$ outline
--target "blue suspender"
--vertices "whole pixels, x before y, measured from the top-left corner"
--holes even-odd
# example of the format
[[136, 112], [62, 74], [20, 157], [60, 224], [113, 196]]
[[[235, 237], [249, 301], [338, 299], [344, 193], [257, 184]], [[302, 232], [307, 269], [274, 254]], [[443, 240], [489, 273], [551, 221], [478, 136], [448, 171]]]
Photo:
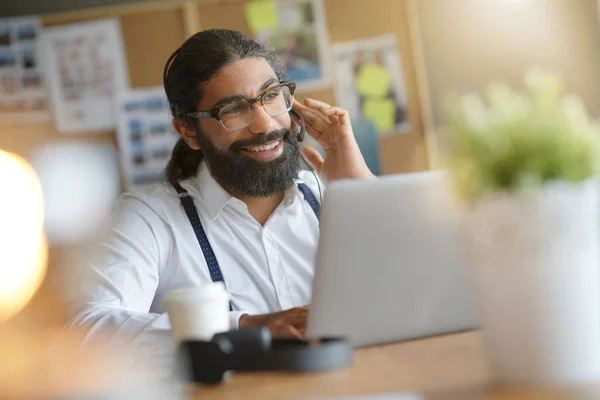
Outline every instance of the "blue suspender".
[[174, 186], [178, 193], [180, 200], [185, 211], [192, 226], [204, 256], [213, 282], [224, 282], [223, 276], [217, 260], [211, 247], [202, 225], [196, 208], [192, 198], [187, 191], [178, 183], [174, 185]]
[[319, 219], [320, 213], [320, 205], [319, 203], [312, 192], [305, 183], [298, 183], [298, 187], [299, 189], [303, 194], [310, 207], [311, 207], [317, 218], [318, 219]]
[[[202, 225], [196, 208], [192, 198], [187, 191], [178, 183], [173, 185], [177, 192], [186, 214], [191, 224], [205, 259], [213, 282], [224, 282], [223, 276], [219, 265]], [[306, 200], [318, 218], [320, 213], [320, 205], [311, 190], [303, 183], [298, 183], [298, 188], [303, 194]], [[233, 309], [230, 303], [230, 311]]]

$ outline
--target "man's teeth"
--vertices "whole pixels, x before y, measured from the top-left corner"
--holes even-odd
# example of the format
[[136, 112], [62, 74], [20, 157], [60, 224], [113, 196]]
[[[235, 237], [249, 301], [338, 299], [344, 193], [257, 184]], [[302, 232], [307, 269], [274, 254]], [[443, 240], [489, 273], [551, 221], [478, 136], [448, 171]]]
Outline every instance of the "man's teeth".
[[272, 149], [276, 147], [280, 142], [281, 141], [278, 141], [267, 145], [259, 146], [246, 147], [243, 149], [250, 151], [256, 152], [263, 151], [267, 151]]

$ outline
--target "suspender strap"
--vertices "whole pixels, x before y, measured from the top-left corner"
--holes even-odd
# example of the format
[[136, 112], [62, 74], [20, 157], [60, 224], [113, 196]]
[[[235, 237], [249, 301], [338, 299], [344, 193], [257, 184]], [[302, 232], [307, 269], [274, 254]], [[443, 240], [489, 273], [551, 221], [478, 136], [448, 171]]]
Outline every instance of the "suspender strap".
[[[177, 192], [183, 207], [191, 224], [204, 256], [206, 262], [213, 282], [224, 282], [223, 276], [219, 264], [209, 243], [205, 232], [203, 228], [196, 208], [192, 198], [187, 191], [178, 182], [174, 186]], [[229, 310], [234, 311], [230, 301]]]
[[299, 189], [303, 194], [306, 200], [314, 212], [317, 218], [318, 219], [319, 219], [320, 213], [320, 205], [319, 203], [312, 192], [306, 184], [302, 183], [298, 183], [298, 187]]
[[196, 208], [192, 198], [186, 190], [178, 183], [174, 185], [178, 193], [180, 200], [192, 226], [208, 266], [212, 281], [215, 282], [224, 282], [223, 276], [217, 260], [211, 247], [202, 225]]

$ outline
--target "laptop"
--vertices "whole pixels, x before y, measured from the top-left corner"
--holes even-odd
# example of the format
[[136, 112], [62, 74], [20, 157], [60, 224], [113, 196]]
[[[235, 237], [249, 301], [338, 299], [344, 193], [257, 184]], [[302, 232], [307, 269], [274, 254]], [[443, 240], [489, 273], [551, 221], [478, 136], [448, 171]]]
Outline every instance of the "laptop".
[[346, 336], [356, 347], [412, 339], [473, 329], [478, 326], [467, 261], [461, 215], [444, 171], [436, 171], [387, 176], [369, 180], [350, 180], [333, 182], [328, 186], [322, 209], [320, 224], [321, 230], [317, 255], [311, 307], [307, 324], [307, 337]]

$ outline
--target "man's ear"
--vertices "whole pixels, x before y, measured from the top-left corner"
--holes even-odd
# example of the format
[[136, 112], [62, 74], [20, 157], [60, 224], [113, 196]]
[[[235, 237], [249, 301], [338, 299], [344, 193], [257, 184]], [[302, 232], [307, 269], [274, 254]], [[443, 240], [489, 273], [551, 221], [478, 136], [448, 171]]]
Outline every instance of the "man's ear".
[[190, 127], [188, 123], [180, 118], [173, 118], [172, 124], [176, 132], [180, 134], [180, 135], [188, 145], [191, 148], [195, 150], [200, 150], [200, 146], [197, 141], [196, 131]]

